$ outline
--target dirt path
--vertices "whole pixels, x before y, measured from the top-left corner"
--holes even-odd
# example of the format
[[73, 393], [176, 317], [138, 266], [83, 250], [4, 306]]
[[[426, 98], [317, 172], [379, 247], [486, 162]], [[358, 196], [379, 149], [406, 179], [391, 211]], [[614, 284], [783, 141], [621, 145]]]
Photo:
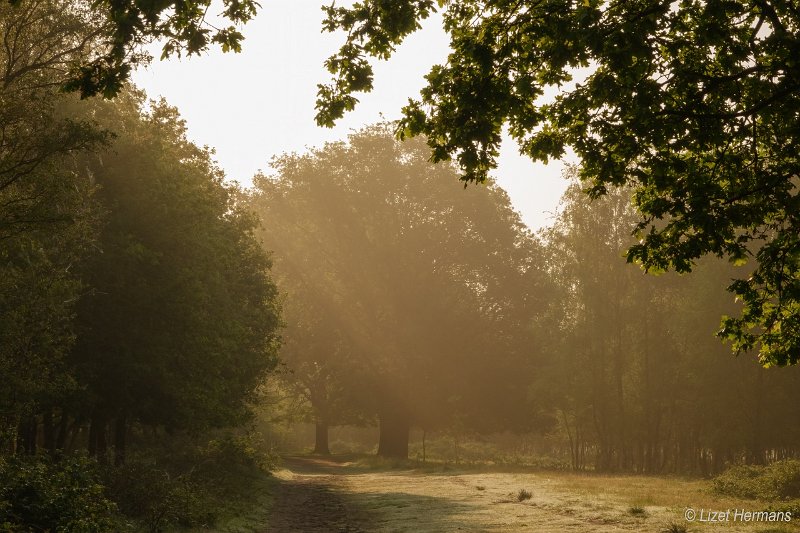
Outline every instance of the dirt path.
[[364, 521], [359, 510], [348, 504], [342, 494], [341, 477], [346, 475], [345, 464], [336, 461], [310, 457], [285, 457], [283, 470], [276, 473], [279, 480], [272, 514], [267, 532], [274, 533], [365, 533], [361, 525]]
[[[637, 476], [603, 476], [579, 475], [561, 472], [516, 472], [377, 470], [361, 467], [341, 457], [329, 460], [307, 457], [288, 457], [275, 476], [278, 481], [269, 527], [264, 531], [271, 533], [492, 533], [529, 531], [539, 533], [609, 533], [616, 532], [659, 533], [666, 531], [761, 533], [800, 532], [800, 516], [787, 523], [727, 523], [707, 524], [686, 520], [685, 513], [689, 508], [712, 510], [739, 509], [754, 511], [763, 509], [764, 503], [719, 497], [711, 493], [709, 481]], [[532, 497], [520, 499], [519, 494], [523, 488]]]

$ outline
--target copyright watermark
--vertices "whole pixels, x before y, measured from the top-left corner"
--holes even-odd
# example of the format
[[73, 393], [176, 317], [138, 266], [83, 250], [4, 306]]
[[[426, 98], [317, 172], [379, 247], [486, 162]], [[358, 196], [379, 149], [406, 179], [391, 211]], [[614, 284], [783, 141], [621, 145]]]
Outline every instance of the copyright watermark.
[[685, 509], [684, 518], [689, 522], [719, 523], [736, 522], [762, 522], [766, 523], [773, 522], [789, 522], [793, 519], [791, 511], [748, 511], [744, 509], [729, 509], [722, 511], [718, 511], [701, 508], [697, 509], [689, 507]]

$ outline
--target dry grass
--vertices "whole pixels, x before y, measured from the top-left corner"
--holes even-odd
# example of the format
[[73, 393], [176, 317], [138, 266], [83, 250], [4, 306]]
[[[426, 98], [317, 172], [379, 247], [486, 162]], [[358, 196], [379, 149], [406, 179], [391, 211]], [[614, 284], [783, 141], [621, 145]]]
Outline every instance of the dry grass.
[[[352, 504], [365, 511], [369, 521], [369, 531], [400, 533], [426, 533], [459, 531], [481, 532], [534, 531], [542, 533], [635, 531], [653, 533], [684, 528], [688, 531], [725, 531], [770, 533], [800, 531], [800, 524], [727, 522], [714, 524], [687, 521], [684, 514], [687, 507], [717, 511], [736, 508], [759, 512], [765, 507], [757, 502], [717, 496], [711, 492], [709, 481], [637, 476], [605, 476], [562, 473], [486, 473], [456, 472], [435, 474], [409, 470], [362, 473], [343, 472], [337, 479], [338, 487]], [[531, 492], [532, 498], [519, 501], [521, 487]], [[644, 513], [631, 513], [630, 508], [642, 508]]]

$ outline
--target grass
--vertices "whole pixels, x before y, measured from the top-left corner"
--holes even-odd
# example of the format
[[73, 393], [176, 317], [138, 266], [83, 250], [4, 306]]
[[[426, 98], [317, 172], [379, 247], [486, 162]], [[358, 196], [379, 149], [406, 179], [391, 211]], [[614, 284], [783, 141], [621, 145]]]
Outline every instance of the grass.
[[[728, 531], [740, 533], [800, 532], [799, 524], [704, 524], [684, 519], [685, 508], [720, 510], [737, 508], [756, 511], [763, 508], [752, 501], [714, 493], [710, 480], [676, 477], [656, 477], [632, 475], [606, 475], [522, 469], [516, 472], [477, 468], [463, 468], [447, 471], [431, 471], [431, 465], [418, 469], [408, 465], [406, 470], [391, 469], [363, 471], [355, 475], [341, 477], [341, 486], [351, 500], [373, 516], [376, 532], [438, 533], [457, 530], [494, 532], [509, 531], [535, 531], [542, 533], [573, 531], [600, 533], [615, 531], [647, 532]], [[508, 507], [523, 501], [531, 503], [523, 506]]]
[[[652, 477], [629, 475], [601, 475], [555, 471], [495, 471], [479, 468], [444, 469], [442, 464], [419, 467], [415, 461], [390, 461], [369, 457], [335, 457], [316, 471], [313, 466], [300, 468], [289, 462], [273, 476], [282, 483], [312, 484], [321, 482], [335, 490], [348, 510], [365, 521], [357, 525], [363, 530], [378, 533], [442, 533], [461, 530], [494, 533], [509, 531], [535, 531], [539, 533], [561, 533], [566, 530], [593, 533], [621, 532], [670, 533], [692, 532], [781, 533], [800, 532], [800, 523], [752, 523], [708, 524], [687, 521], [683, 515], [687, 508], [714, 510], [741, 509], [756, 511], [765, 509], [768, 502], [759, 502], [715, 493], [710, 480], [673, 477]], [[245, 533], [269, 530], [270, 500], [266, 497], [260, 507], [251, 507], [250, 515], [221, 524], [215, 532]]]

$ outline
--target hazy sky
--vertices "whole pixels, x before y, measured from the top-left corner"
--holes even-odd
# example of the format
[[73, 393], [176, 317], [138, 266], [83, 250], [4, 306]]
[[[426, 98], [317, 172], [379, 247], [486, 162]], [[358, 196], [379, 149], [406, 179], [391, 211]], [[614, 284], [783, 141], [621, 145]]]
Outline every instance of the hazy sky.
[[[389, 61], [375, 64], [375, 90], [364, 96], [355, 111], [345, 116], [334, 129], [318, 128], [314, 121], [316, 85], [330, 80], [322, 62], [342, 43], [342, 34], [321, 34], [322, 2], [310, 0], [262, 0], [260, 14], [243, 29], [245, 40], [241, 54], [223, 54], [218, 49], [199, 57], [154, 61], [150, 68], [137, 70], [132, 79], [152, 97], [163, 96], [180, 110], [187, 122], [190, 138], [197, 143], [215, 148], [217, 160], [230, 178], [247, 186], [259, 168], [268, 173], [270, 157], [284, 152], [301, 151], [328, 141], [343, 139], [351, 131], [382, 119], [396, 119], [409, 96], [417, 96], [431, 65], [445, 61], [449, 43], [437, 19], [428, 20], [423, 29], [410, 37]], [[566, 185], [561, 176], [562, 163], [535, 164], [520, 155], [514, 142], [509, 139], [504, 143], [496, 176], [500, 185], [508, 191], [514, 206], [533, 230], [547, 224]], [[462, 186], [454, 181], [454, 194]]]

